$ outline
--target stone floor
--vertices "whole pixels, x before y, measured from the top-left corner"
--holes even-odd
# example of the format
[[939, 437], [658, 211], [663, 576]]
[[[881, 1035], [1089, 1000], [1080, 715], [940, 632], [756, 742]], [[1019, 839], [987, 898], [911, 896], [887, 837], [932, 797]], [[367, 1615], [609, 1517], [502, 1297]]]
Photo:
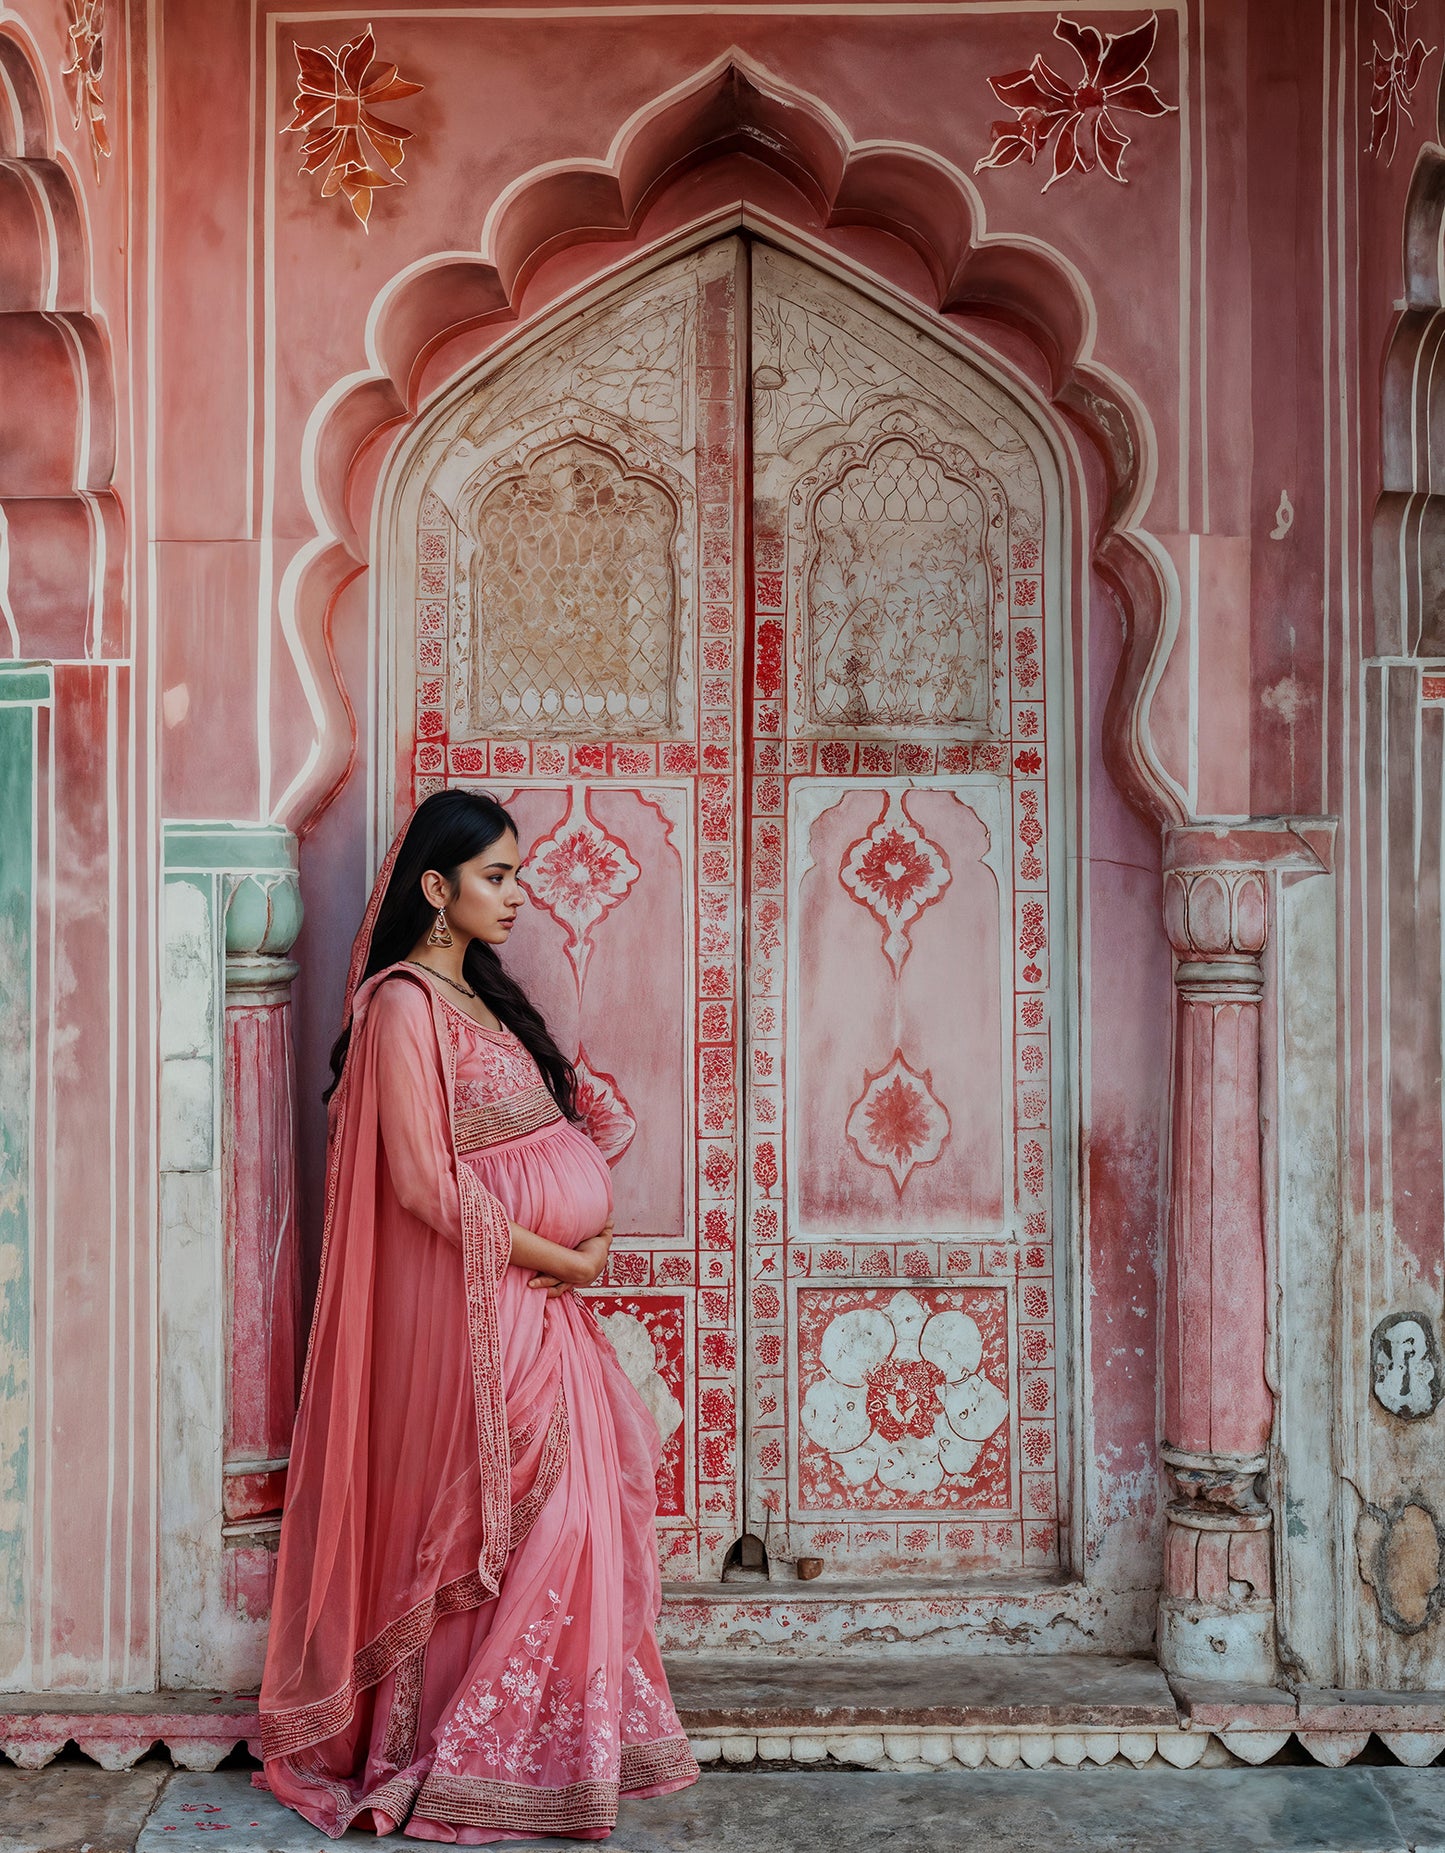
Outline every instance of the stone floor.
[[[850, 1772], [708, 1772], [692, 1790], [624, 1807], [609, 1853], [973, 1853], [1075, 1853], [1445, 1853], [1445, 1767], [1420, 1770], [1357, 1765], [1336, 1771], [1309, 1766], [1194, 1770], [1108, 1768], [1081, 1770], [945, 1772], [922, 1776]], [[38, 1771], [0, 1770], [0, 1853], [305, 1853], [335, 1845], [252, 1787], [246, 1770], [187, 1775], [159, 1759], [113, 1775], [73, 1761]], [[524, 1853], [579, 1846], [575, 1841], [502, 1842]], [[342, 1846], [377, 1844], [350, 1834]], [[420, 1845], [397, 1838], [386, 1846]]]

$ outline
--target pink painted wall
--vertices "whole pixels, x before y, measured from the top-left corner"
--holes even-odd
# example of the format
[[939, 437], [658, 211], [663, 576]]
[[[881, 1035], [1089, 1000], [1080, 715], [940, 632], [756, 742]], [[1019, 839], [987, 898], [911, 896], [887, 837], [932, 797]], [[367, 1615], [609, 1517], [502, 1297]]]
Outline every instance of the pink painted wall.
[[[37, 1125], [106, 1153], [83, 1171], [43, 1169], [31, 1262], [38, 1317], [66, 1371], [37, 1377], [27, 1483], [34, 1586], [15, 1677], [34, 1684], [147, 1684], [153, 1664], [154, 960], [159, 819], [280, 820], [299, 832], [306, 921], [295, 952], [304, 1235], [316, 1242], [323, 1081], [349, 939], [368, 879], [369, 785], [395, 769], [373, 702], [373, 509], [388, 456], [425, 400], [566, 294], [673, 233], [741, 203], [874, 275], [933, 322], [962, 331], [1036, 389], [1067, 457], [1079, 1031], [1076, 1405], [1081, 1571], [1105, 1588], [1151, 1588], [1157, 1580], [1156, 1444], [1171, 1034], [1171, 955], [1159, 918], [1159, 824], [1169, 818], [1340, 815], [1339, 944], [1350, 977], [1339, 1022], [1348, 1246], [1388, 1199], [1386, 1250], [1413, 1291], [1439, 1299], [1442, 1168], [1438, 1114], [1419, 1109], [1440, 1079], [1439, 848], [1427, 834], [1420, 864], [1389, 853], [1429, 813], [1398, 743], [1419, 728], [1427, 779], [1438, 778], [1438, 715], [1384, 677], [1361, 706], [1362, 661], [1374, 652], [1369, 528], [1380, 479], [1381, 369], [1406, 287], [1400, 258], [1411, 169], [1432, 125], [1440, 51], [1429, 61], [1392, 159], [1367, 151], [1372, 7], [1185, 5], [1162, 13], [1148, 75], [1175, 113], [1127, 116], [1126, 190], [1096, 168], [1045, 185], [1049, 159], [974, 172], [1005, 109], [986, 83], [1042, 54], [1063, 71], [1077, 62], [1036, 10], [716, 15], [684, 4], [658, 14], [457, 18], [419, 6], [381, 26], [377, 52], [423, 88], [383, 111], [413, 130], [399, 186], [376, 194], [368, 230], [302, 173], [289, 120], [297, 43], [335, 47], [365, 24], [183, 0], [136, 0], [110, 8], [103, 93], [113, 148], [97, 175], [63, 102], [61, 9], [21, 0], [2, 29], [35, 99], [6, 152], [41, 164], [63, 206], [54, 304], [73, 311], [86, 364], [19, 323], [0, 357], [50, 419], [6, 466], [15, 657], [60, 663], [42, 775], [55, 800], [54, 861], [37, 901], [50, 1046]], [[745, 122], [722, 93], [689, 106], [687, 86], [733, 52], [764, 100]], [[1366, 1394], [1343, 1420], [1381, 1429], [1372, 1497], [1387, 1506], [1405, 1467]], [[2, 279], [8, 309], [39, 309], [47, 288], [38, 248]], [[671, 1052], [649, 1103], [664, 1142], [680, 1136]], [[1445, 6], [1423, 0], [1411, 17], [1429, 47], [1445, 39]], [[1125, 31], [1144, 11], [1081, 8], [1064, 15]], [[609, 1009], [626, 1003], [626, 961], [596, 977]], [[83, 375], [90, 447], [72, 469]], [[572, 171], [550, 187], [521, 184], [549, 164]]]

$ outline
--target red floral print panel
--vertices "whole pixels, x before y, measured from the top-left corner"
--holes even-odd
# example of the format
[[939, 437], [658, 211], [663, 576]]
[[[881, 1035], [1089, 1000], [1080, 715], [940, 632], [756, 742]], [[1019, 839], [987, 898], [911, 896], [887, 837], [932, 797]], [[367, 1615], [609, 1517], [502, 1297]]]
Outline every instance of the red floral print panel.
[[802, 1288], [798, 1292], [799, 1420], [799, 1495], [803, 1511], [837, 1509], [884, 1512], [1001, 1511], [1012, 1505], [1007, 1290], [1003, 1287], [932, 1287], [919, 1285], [901, 1289], [852, 1287]]

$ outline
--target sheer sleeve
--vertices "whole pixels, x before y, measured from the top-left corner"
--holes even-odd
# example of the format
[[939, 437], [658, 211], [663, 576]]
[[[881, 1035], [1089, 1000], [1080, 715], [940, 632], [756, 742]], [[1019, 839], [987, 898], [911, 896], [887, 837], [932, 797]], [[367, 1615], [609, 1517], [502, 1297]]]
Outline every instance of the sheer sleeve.
[[459, 1247], [462, 1240], [461, 1207], [446, 1106], [445, 1084], [429, 1000], [418, 986], [409, 982], [383, 982], [371, 1003], [366, 1029], [370, 1039], [381, 1139], [393, 1190], [403, 1208]]

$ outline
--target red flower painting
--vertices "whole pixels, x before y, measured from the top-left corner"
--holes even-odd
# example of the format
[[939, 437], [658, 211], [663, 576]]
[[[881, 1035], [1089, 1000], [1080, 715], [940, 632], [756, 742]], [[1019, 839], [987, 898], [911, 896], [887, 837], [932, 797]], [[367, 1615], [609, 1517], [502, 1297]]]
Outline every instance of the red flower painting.
[[1366, 152], [1380, 157], [1388, 166], [1394, 159], [1402, 120], [1412, 126], [1414, 119], [1409, 106], [1426, 62], [1436, 48], [1427, 46], [1418, 35], [1412, 36], [1410, 17], [1416, 0], [1376, 0], [1376, 9], [1386, 23], [1386, 44], [1374, 44], [1368, 66], [1371, 77], [1371, 130]]
[[105, 0], [68, 0], [67, 39], [70, 56], [60, 69], [68, 92], [75, 129], [86, 129], [96, 180], [101, 178], [101, 161], [112, 153], [106, 121], [102, 89], [104, 58]]
[[423, 86], [400, 78], [396, 64], [383, 64], [366, 80], [376, 59], [374, 35], [369, 27], [360, 37], [336, 50], [295, 46], [299, 75], [293, 117], [285, 132], [304, 131], [308, 137], [302, 145], [302, 173], [322, 172], [322, 198], [343, 192], [362, 225], [367, 225], [374, 191], [405, 184], [398, 171], [404, 156], [404, 144], [415, 131], [378, 117], [373, 106], [417, 94]]
[[931, 1128], [922, 1090], [896, 1077], [872, 1096], [866, 1109], [866, 1118], [872, 1146], [895, 1160], [906, 1159], [929, 1142]]
[[913, 1169], [934, 1164], [950, 1138], [951, 1124], [949, 1113], [933, 1094], [931, 1071], [914, 1071], [897, 1049], [888, 1066], [877, 1074], [865, 1074], [863, 1089], [851, 1109], [844, 1131], [857, 1156], [865, 1163], [888, 1171], [900, 1195]]
[[997, 99], [1014, 112], [1014, 120], [992, 124], [993, 142], [988, 154], [977, 163], [974, 172], [1026, 162], [1031, 165], [1052, 146], [1052, 172], [1044, 191], [1072, 172], [1088, 173], [1099, 167], [1114, 180], [1124, 183], [1123, 158], [1131, 140], [1120, 119], [1129, 115], [1155, 117], [1177, 112], [1177, 106], [1166, 103], [1150, 79], [1147, 66], [1157, 41], [1158, 19], [1154, 13], [1138, 26], [1119, 35], [1057, 17], [1053, 35], [1075, 50], [1083, 70], [1080, 74], [1060, 73], [1038, 53], [1028, 68], [988, 80]]

